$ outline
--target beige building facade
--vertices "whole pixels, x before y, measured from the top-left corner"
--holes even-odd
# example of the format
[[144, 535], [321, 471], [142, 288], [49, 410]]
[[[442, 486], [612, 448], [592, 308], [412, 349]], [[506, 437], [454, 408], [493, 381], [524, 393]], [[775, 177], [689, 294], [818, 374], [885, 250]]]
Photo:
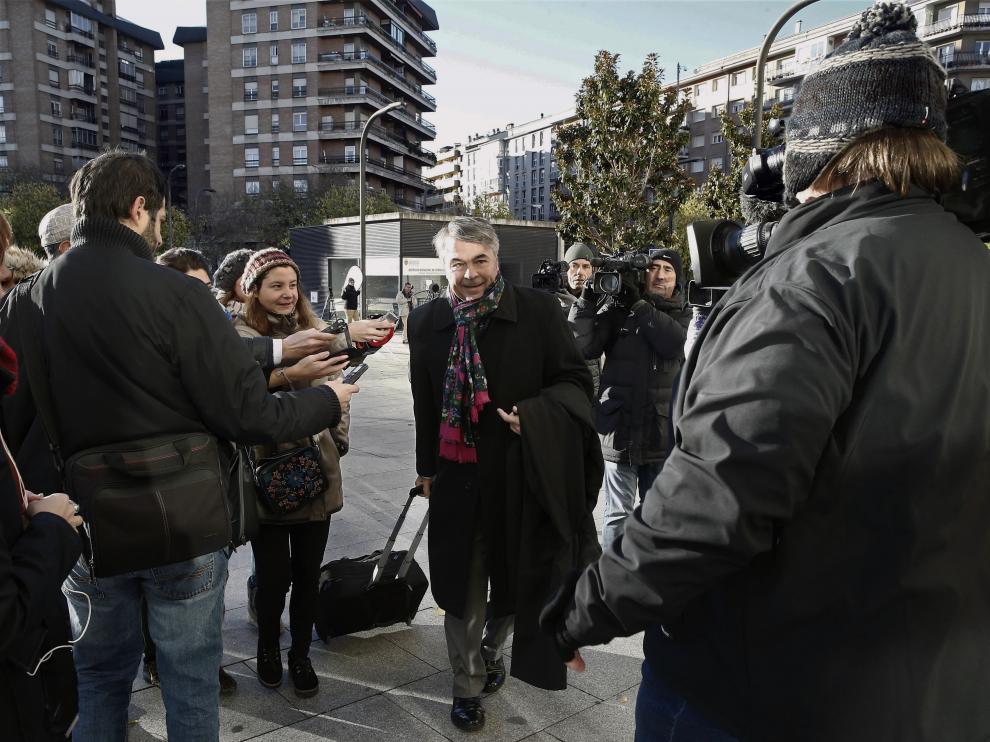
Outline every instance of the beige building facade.
[[77, 168], [110, 146], [145, 153], [157, 161], [155, 51], [164, 48], [159, 34], [117, 17], [114, 0], [93, 0], [87, 4], [77, 0], [0, 0], [0, 170], [15, 171], [64, 186]]

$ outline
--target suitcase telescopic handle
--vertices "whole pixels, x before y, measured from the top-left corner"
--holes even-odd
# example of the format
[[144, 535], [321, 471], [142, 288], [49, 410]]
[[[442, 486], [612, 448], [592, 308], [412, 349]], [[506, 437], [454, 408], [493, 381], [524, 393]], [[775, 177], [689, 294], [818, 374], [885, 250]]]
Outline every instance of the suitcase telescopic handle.
[[370, 585], [374, 586], [380, 581], [400, 530], [403, 524], [411, 504], [421, 491], [419, 488], [413, 488], [410, 492], [407, 500], [395, 524], [378, 561], [375, 567]]
[[402, 563], [397, 574], [397, 579], [403, 579], [409, 570], [428, 524], [429, 518], [429, 511], [424, 516], [421, 523]]

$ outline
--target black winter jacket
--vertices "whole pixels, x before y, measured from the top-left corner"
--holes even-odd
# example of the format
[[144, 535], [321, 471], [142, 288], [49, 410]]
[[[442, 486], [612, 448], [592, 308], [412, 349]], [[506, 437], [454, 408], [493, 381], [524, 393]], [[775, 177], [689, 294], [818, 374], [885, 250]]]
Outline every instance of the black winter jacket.
[[916, 189], [903, 199], [875, 183], [836, 192], [793, 209], [778, 223], [764, 261], [741, 278], [715, 307], [685, 365], [675, 410], [676, 445], [645, 501], [627, 521], [623, 538], [582, 576], [564, 626], [572, 644], [596, 644], [662, 621], [671, 640], [651, 630], [647, 659], [660, 677], [740, 738], [762, 742], [939, 742], [990, 739], [990, 537], [990, 251], [931, 197]]
[[[266, 378], [220, 306], [205, 285], [177, 271], [155, 264], [144, 239], [114, 220], [87, 218], [75, 224], [71, 250], [40, 273], [30, 293], [20, 291], [0, 308], [0, 331], [19, 355], [21, 325], [17, 305], [22, 301], [40, 301], [44, 309], [44, 335], [53, 397], [64, 459], [85, 448], [169, 433], [210, 432], [223, 439], [247, 443], [279, 442], [296, 439], [337, 424], [341, 406], [327, 386], [290, 393], [269, 394]], [[35, 419], [35, 409], [24, 373], [16, 393], [4, 402], [4, 424], [9, 443], [16, 452]]]
[[663, 462], [670, 447], [668, 440], [671, 388], [683, 361], [683, 348], [691, 312], [684, 305], [681, 293], [678, 289], [669, 301], [653, 297], [636, 302], [631, 310], [616, 304], [598, 314], [595, 302], [580, 297], [571, 309], [570, 322], [575, 329], [575, 337], [586, 359], [598, 359], [604, 352], [605, 360], [600, 379], [595, 416], [596, 428], [601, 438], [603, 456], [606, 461], [636, 465]]

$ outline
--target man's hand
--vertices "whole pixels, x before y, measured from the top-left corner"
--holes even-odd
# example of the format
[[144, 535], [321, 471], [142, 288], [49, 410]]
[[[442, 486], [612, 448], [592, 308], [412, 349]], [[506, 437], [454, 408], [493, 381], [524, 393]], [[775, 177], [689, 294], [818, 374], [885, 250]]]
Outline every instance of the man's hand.
[[293, 361], [328, 350], [330, 345], [335, 340], [336, 336], [313, 328], [294, 333], [282, 340], [282, 362]]
[[283, 370], [286, 376], [294, 385], [307, 383], [318, 378], [330, 376], [343, 370], [348, 364], [347, 356], [331, 356], [328, 351], [322, 351], [305, 357], [297, 363]]
[[414, 487], [422, 487], [422, 496], [426, 499], [430, 499], [432, 477], [417, 476]]
[[339, 401], [342, 412], [347, 412], [351, 398], [355, 394], [359, 393], [359, 386], [355, 384], [348, 384], [340, 380], [324, 382], [334, 393]]
[[517, 406], [514, 405], [511, 414], [507, 413], [500, 408], [497, 409], [497, 412], [503, 421], [505, 421], [509, 426], [511, 431], [520, 436], [520, 419]]
[[390, 331], [394, 330], [394, 324], [384, 319], [371, 319], [367, 320], [359, 320], [351, 323], [348, 327], [351, 340], [357, 342], [372, 342], [384, 340]]
[[27, 508], [27, 514], [30, 519], [43, 512], [51, 513], [64, 519], [73, 529], [82, 526], [83, 520], [78, 514], [78, 506], [65, 493], [55, 493], [46, 497], [30, 496]]
[[640, 272], [631, 270], [622, 273], [621, 284], [621, 290], [617, 299], [625, 308], [630, 309], [641, 297], [641, 292], [639, 282]]
[[580, 673], [586, 671], [586, 666], [582, 656], [579, 650], [575, 650], [573, 658], [565, 663], [567, 667], [576, 672]]

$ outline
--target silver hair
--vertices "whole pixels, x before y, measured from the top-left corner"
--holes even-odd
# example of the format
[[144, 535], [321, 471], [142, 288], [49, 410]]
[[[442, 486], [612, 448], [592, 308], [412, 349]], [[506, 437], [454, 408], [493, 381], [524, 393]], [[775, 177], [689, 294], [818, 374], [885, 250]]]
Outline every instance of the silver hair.
[[432, 241], [438, 258], [446, 264], [448, 255], [452, 252], [455, 241], [461, 241], [481, 245], [490, 249], [497, 259], [499, 250], [499, 240], [494, 228], [486, 219], [475, 217], [459, 216], [454, 218], [438, 231]]

